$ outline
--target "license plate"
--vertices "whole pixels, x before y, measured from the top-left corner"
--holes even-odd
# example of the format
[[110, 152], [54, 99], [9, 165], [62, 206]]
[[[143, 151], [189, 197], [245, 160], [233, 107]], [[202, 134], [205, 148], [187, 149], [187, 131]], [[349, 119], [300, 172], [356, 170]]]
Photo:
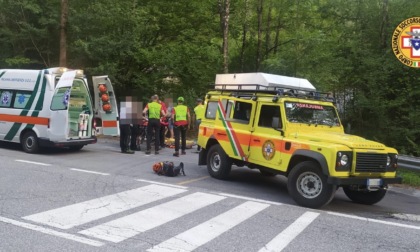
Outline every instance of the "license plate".
[[367, 182], [367, 186], [378, 186], [382, 185], [382, 179], [368, 179]]

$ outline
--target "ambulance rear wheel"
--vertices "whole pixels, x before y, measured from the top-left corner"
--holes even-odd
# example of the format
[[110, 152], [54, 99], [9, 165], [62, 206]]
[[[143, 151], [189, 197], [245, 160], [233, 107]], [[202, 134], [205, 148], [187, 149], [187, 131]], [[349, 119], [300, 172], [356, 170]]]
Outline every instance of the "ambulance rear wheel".
[[327, 182], [327, 178], [322, 172], [320, 167], [318, 163], [314, 161], [306, 161], [297, 164], [290, 172], [288, 178], [288, 185], [287, 185], [289, 193], [292, 197], [299, 205], [310, 208], [319, 208], [327, 204], [331, 201], [335, 194], [336, 190], [336, 185], [328, 184]]
[[39, 152], [39, 143], [38, 138], [34, 132], [30, 131], [24, 134], [21, 141], [22, 146], [24, 151], [28, 153], [35, 153]]
[[229, 176], [231, 169], [232, 165], [232, 161], [223, 150], [221, 146], [217, 144], [212, 146], [211, 146], [208, 152], [207, 159], [207, 168], [210, 175], [215, 178], [220, 179], [225, 179]]

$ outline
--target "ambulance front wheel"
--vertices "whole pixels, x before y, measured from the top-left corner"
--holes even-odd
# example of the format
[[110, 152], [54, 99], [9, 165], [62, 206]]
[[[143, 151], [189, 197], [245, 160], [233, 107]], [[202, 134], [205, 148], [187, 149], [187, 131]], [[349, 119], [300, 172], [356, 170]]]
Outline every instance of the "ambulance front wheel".
[[221, 146], [217, 144], [212, 146], [211, 146], [208, 152], [207, 159], [207, 168], [210, 175], [215, 178], [220, 179], [225, 179], [229, 176], [231, 169], [232, 165], [232, 161], [223, 150]]
[[39, 143], [38, 138], [34, 132], [30, 131], [24, 134], [21, 141], [22, 146], [24, 151], [28, 153], [37, 153], [39, 150]]
[[327, 204], [331, 201], [335, 194], [336, 190], [336, 185], [328, 184], [327, 181], [327, 176], [324, 175], [318, 163], [314, 161], [305, 161], [297, 164], [290, 172], [288, 178], [288, 185], [287, 185], [289, 193], [292, 197], [299, 205], [310, 208], [319, 208]]

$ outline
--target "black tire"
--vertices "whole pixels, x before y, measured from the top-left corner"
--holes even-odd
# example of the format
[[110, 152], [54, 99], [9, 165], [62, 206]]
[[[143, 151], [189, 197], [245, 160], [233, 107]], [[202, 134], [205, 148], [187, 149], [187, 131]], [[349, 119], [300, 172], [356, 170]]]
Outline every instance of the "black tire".
[[259, 169], [259, 170], [261, 174], [262, 175], [268, 177], [273, 177], [277, 175], [276, 173], [268, 171], [264, 169]]
[[220, 145], [216, 144], [216, 145], [211, 146], [207, 154], [207, 168], [210, 175], [215, 178], [220, 179], [225, 179], [229, 176], [231, 169], [232, 165], [232, 161], [225, 153]]
[[83, 145], [75, 145], [73, 146], [69, 146], [69, 149], [72, 151], [79, 151], [85, 146]]
[[313, 161], [306, 161], [297, 164], [290, 172], [288, 178], [288, 185], [287, 185], [289, 193], [295, 201], [299, 205], [310, 208], [319, 208], [329, 203], [333, 198], [335, 194], [337, 185], [327, 184], [327, 178], [322, 172], [319, 166], [319, 164]]
[[356, 203], [367, 205], [372, 205], [377, 203], [383, 199], [386, 194], [387, 190], [383, 189], [380, 189], [376, 191], [359, 191], [353, 190], [348, 187], [343, 187], [344, 192], [349, 199]]
[[23, 148], [24, 151], [31, 154], [38, 153], [40, 149], [39, 147], [39, 143], [38, 138], [34, 132], [33, 131], [29, 131], [24, 134], [21, 140], [21, 144]]

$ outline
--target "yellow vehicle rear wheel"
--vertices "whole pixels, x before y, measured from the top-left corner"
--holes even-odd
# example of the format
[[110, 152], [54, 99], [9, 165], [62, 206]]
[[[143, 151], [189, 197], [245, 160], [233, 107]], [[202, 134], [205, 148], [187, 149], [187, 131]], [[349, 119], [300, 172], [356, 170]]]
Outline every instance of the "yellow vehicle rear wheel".
[[223, 150], [221, 146], [218, 144], [211, 146], [208, 152], [207, 157], [207, 168], [210, 175], [215, 178], [220, 179], [225, 179], [229, 176], [231, 169], [232, 165], [232, 161]]

